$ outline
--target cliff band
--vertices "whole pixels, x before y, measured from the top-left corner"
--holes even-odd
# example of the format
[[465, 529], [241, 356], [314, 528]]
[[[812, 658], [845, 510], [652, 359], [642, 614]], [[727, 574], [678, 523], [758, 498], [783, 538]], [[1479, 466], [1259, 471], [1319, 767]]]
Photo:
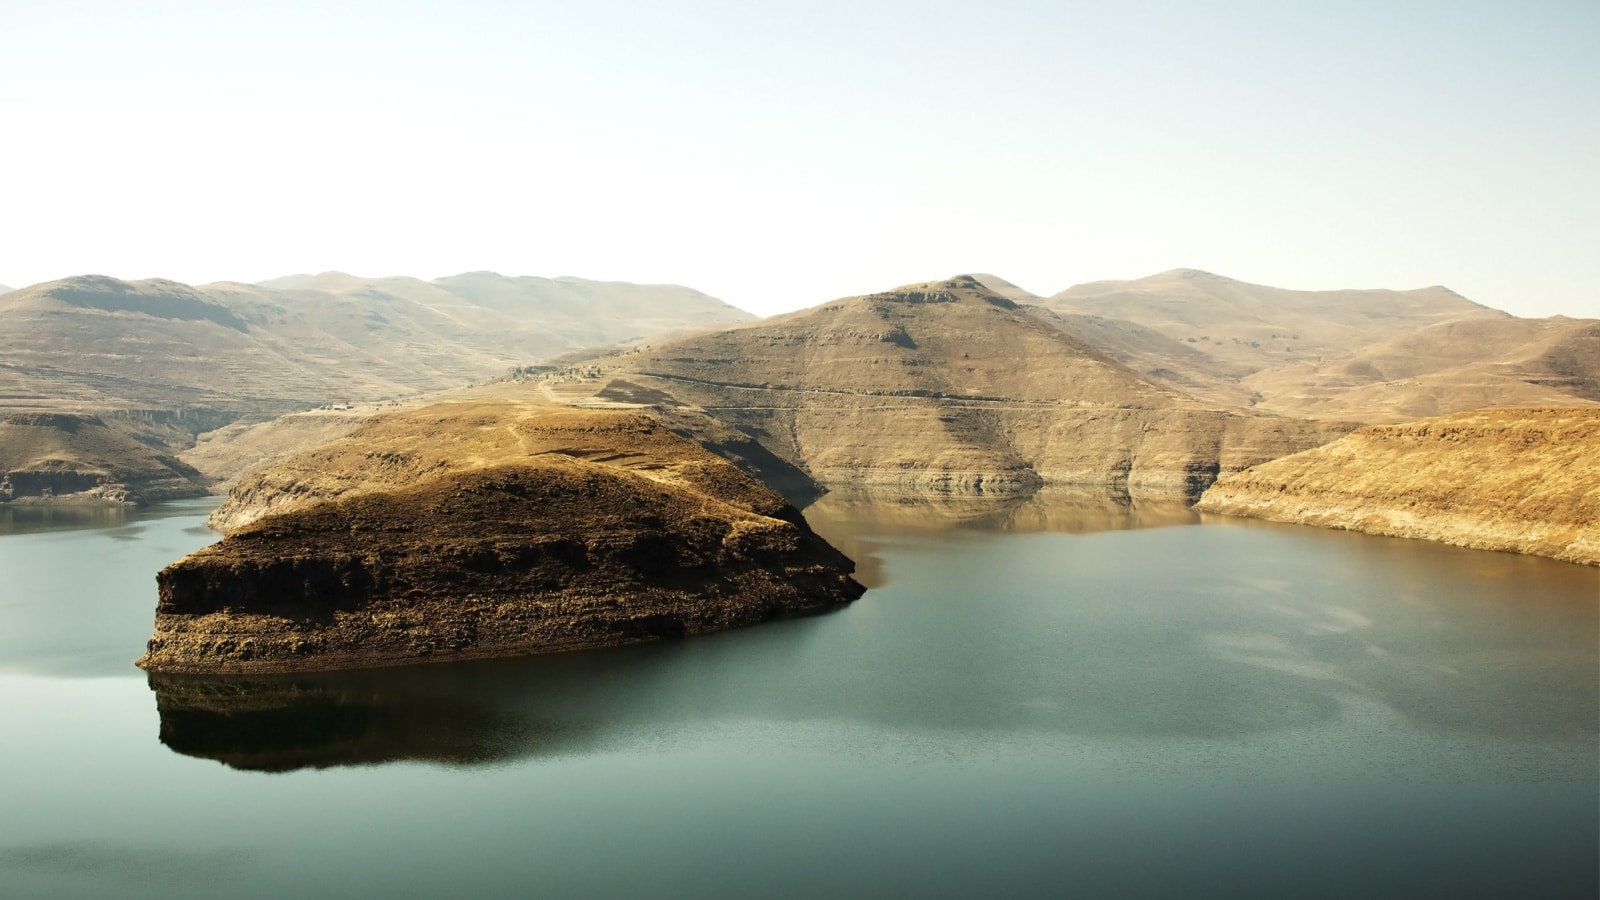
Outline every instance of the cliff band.
[[[1196, 495], [1218, 476], [1342, 436], [1351, 426], [1216, 408], [1148, 379], [1033, 311], [966, 276], [833, 302], [751, 326], [688, 337], [597, 362], [598, 399], [698, 407], [736, 427], [826, 485], [944, 493], [1027, 494], [1045, 484], [1100, 486], [1156, 498]], [[574, 393], [583, 387], [561, 384], [551, 390]]]
[[225, 539], [162, 570], [154, 635], [139, 665], [154, 672], [256, 673], [354, 668], [579, 649], [717, 630], [842, 605], [864, 591], [850, 576], [854, 564], [811, 532], [796, 509], [732, 465], [646, 416], [618, 411], [582, 411], [524, 403], [482, 402], [447, 404], [375, 419], [340, 440], [245, 479], [217, 515], [235, 526]]

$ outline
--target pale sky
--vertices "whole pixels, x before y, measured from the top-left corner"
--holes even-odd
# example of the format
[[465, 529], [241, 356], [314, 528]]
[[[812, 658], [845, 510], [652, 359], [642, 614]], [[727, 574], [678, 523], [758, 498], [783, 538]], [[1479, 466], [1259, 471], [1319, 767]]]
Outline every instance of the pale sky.
[[303, 271], [435, 277], [469, 271], [687, 284], [762, 315], [959, 272], [992, 272], [1044, 295], [1084, 281], [1139, 277], [1182, 266], [1288, 288], [1448, 286], [1477, 301], [1522, 315], [1600, 315], [1600, 2], [939, 2], [489, 2], [185, 2], [0, 0], [0, 282], [16, 287], [75, 274], [255, 281]]

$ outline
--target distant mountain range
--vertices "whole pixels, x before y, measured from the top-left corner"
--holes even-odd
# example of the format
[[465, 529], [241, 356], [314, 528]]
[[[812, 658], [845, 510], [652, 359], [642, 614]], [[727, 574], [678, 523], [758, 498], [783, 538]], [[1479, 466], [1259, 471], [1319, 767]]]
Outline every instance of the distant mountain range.
[[294, 276], [256, 285], [227, 282], [195, 287], [167, 280], [125, 281], [102, 276], [81, 276], [33, 286], [0, 296], [0, 408], [73, 410], [185, 420], [191, 433], [241, 415], [262, 416], [333, 403], [376, 400], [462, 385], [518, 365], [587, 346], [607, 345], [686, 328], [716, 327], [753, 319], [751, 315], [692, 289], [676, 286], [597, 282], [573, 278], [513, 278], [480, 271], [429, 282], [411, 278], [362, 279], [340, 273]]
[[1192, 269], [1179, 269], [1133, 281], [1105, 281], [1076, 286], [1047, 298], [1036, 297], [991, 275], [977, 276], [993, 289], [1032, 305], [1057, 326], [1080, 337], [1144, 375], [1212, 403], [1306, 417], [1371, 422], [1394, 422], [1490, 406], [1574, 406], [1600, 401], [1600, 321], [1568, 318], [1520, 319], [1473, 302], [1441, 286], [1407, 291], [1371, 290], [1296, 291], [1251, 284]]

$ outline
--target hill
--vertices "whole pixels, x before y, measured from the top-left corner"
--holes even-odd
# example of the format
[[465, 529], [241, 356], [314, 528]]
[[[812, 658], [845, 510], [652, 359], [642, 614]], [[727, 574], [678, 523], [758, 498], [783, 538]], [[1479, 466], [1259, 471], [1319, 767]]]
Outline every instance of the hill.
[[1180, 269], [1133, 281], [1099, 282], [1076, 286], [1042, 301], [1040, 309], [1061, 327], [1099, 344], [1112, 356], [1154, 380], [1218, 404], [1249, 407], [1291, 416], [1366, 422], [1392, 422], [1492, 406], [1585, 406], [1593, 402], [1600, 371], [1593, 320], [1515, 318], [1472, 302], [1441, 286], [1408, 291], [1370, 290], [1294, 291], [1246, 283], [1196, 270]]
[[1367, 427], [1328, 445], [1270, 462], [1215, 483], [1195, 507], [1199, 510], [1402, 537], [1424, 538], [1478, 549], [1509, 550], [1600, 566], [1600, 409], [1493, 409], [1462, 413], [1413, 423]]
[[584, 346], [630, 340], [674, 329], [750, 320], [748, 314], [687, 288], [469, 274], [432, 282], [406, 278], [364, 279], [331, 273], [278, 280], [265, 286], [222, 283], [194, 287], [167, 280], [128, 282], [102, 276], [76, 276], [0, 296], [0, 410], [84, 410], [180, 448], [195, 436], [243, 416], [258, 419], [322, 405], [398, 397], [471, 383], [518, 365]]
[[1220, 365], [1250, 372], [1296, 363], [1311, 362], [1356, 351], [1367, 345], [1441, 322], [1475, 318], [1506, 319], [1508, 314], [1476, 304], [1441, 286], [1406, 291], [1378, 290], [1299, 291], [1252, 284], [1193, 269], [1179, 269], [1132, 281], [1104, 281], [1075, 286], [1045, 299], [1044, 305], [1057, 312], [1120, 319], [1141, 325], [1188, 344], [1216, 359]]
[[513, 655], [619, 644], [723, 629], [838, 605], [861, 595], [849, 560], [815, 536], [795, 508], [723, 459], [645, 416], [619, 411], [574, 410], [530, 402], [479, 401], [443, 404], [375, 417], [341, 440], [285, 461], [238, 484], [219, 517], [231, 523], [227, 537], [162, 571], [155, 632], [140, 666], [164, 672], [264, 672], [337, 669]]
[[1442, 323], [1371, 345], [1320, 364], [1305, 364], [1257, 373], [1243, 380], [1243, 385], [1266, 398], [1260, 406], [1282, 413], [1312, 417], [1357, 418], [1372, 422], [1406, 421], [1484, 407], [1600, 406], [1600, 321], [1556, 317], [1547, 319], [1485, 318]]
[[0, 504], [78, 502], [131, 505], [205, 495], [208, 491], [206, 480], [198, 471], [133, 439], [92, 416], [40, 413], [0, 414]]
[[973, 273], [968, 276], [993, 293], [1020, 304], [1030, 304], [1040, 302], [1043, 298], [993, 274], [981, 273]]
[[1216, 409], [1142, 376], [969, 276], [841, 300], [743, 327], [643, 347], [545, 378], [539, 389], [572, 402], [597, 401], [698, 407], [740, 429], [822, 482], [944, 492], [1003, 494], [1028, 493], [1045, 483], [1099, 485], [1146, 494], [1181, 496], [1207, 486], [1216, 475], [1326, 441], [1344, 428]]
[[1058, 312], [1045, 306], [1029, 306], [1029, 311], [1043, 320], [1093, 346], [1110, 358], [1130, 368], [1146, 379], [1171, 387], [1210, 404], [1230, 408], [1250, 408], [1260, 399], [1240, 382], [1252, 371], [1246, 364], [1223, 362], [1191, 344], [1170, 337], [1157, 330], [1122, 319], [1093, 315]]

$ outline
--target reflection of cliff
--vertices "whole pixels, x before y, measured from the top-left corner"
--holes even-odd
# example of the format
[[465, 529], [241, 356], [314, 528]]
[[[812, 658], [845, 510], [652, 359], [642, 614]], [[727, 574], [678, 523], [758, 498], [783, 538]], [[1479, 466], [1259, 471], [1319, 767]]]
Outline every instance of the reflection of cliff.
[[533, 740], [536, 730], [530, 724], [477, 705], [471, 697], [458, 694], [433, 695], [401, 685], [298, 678], [228, 679], [150, 674], [150, 685], [156, 696], [162, 744], [187, 756], [214, 759], [238, 769], [273, 771], [380, 763], [411, 759], [450, 764], [487, 763], [514, 753], [519, 744]]
[[574, 752], [595, 745], [616, 723], [607, 720], [649, 714], [649, 684], [660, 663], [676, 657], [671, 644], [590, 653], [461, 663], [452, 665], [260, 676], [147, 675], [160, 719], [160, 742], [179, 754], [219, 761], [239, 770], [280, 771], [418, 760], [450, 765], [485, 765], [516, 758]]
[[966, 494], [904, 493], [844, 488], [833, 490], [804, 509], [805, 517], [814, 530], [857, 563], [856, 578], [870, 589], [888, 584], [881, 558], [884, 540], [900, 536], [928, 536], [938, 532], [1054, 532], [1076, 534], [1197, 524], [1200, 518], [1182, 500], [1145, 500], [1112, 490], [1069, 486], [1047, 486], [1029, 495], [1005, 497]]
[[1006, 531], [1083, 533], [1197, 523], [1199, 519], [1182, 500], [1145, 500], [1100, 488], [1047, 487], [1025, 496], [995, 497], [986, 495], [876, 492], [869, 489], [840, 489], [828, 493], [804, 510], [811, 523], [841, 521], [876, 527], [904, 528], [919, 531], [965, 528]]

